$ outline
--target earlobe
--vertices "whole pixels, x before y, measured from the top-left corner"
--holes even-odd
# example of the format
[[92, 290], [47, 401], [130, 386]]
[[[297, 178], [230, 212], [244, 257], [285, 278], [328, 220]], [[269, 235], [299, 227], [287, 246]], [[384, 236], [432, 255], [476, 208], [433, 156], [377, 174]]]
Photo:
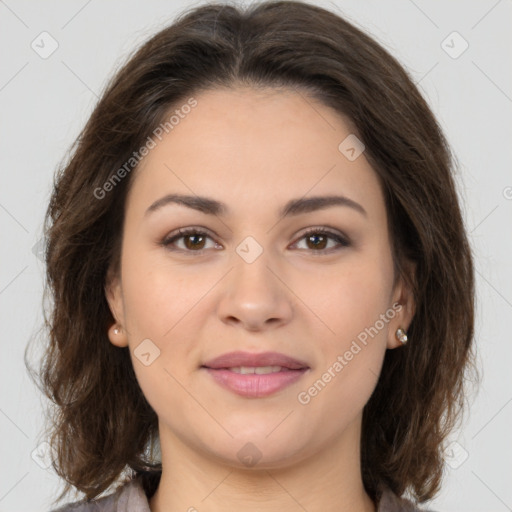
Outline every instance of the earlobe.
[[116, 346], [120, 347], [124, 347], [128, 346], [128, 340], [124, 329], [117, 324], [113, 324], [108, 330], [108, 336], [111, 343]]
[[104, 289], [106, 299], [113, 317], [114, 317], [115, 323], [110, 326], [108, 330], [108, 336], [111, 343], [119, 347], [124, 347], [128, 346], [128, 342], [126, 330], [123, 326], [125, 325], [124, 313], [122, 297], [122, 290], [120, 280], [118, 276], [113, 276], [111, 272], [109, 271]]
[[406, 332], [400, 327], [396, 330], [395, 334], [396, 338], [403, 344], [405, 345], [408, 341], [408, 337]]
[[[394, 293], [394, 299], [393, 304], [397, 304], [395, 317], [389, 323], [387, 348], [392, 349], [400, 347], [412, 341], [407, 334], [408, 329], [414, 316], [415, 310], [415, 305], [414, 294], [411, 285], [405, 279], [401, 278], [397, 284]], [[415, 270], [411, 269], [412, 273]]]

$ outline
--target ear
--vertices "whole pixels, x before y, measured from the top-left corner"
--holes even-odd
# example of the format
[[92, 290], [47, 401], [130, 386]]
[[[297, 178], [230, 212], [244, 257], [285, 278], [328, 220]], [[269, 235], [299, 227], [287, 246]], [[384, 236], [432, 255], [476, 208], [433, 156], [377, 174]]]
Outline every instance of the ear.
[[[406, 333], [413, 319], [416, 307], [412, 286], [406, 281], [404, 277], [399, 277], [393, 290], [391, 306], [395, 312], [395, 316], [390, 320], [388, 334], [387, 348], [392, 349], [403, 346], [402, 342], [397, 338], [396, 334], [397, 328], [402, 328]], [[407, 262], [406, 271], [410, 277], [412, 282], [415, 282], [415, 277], [416, 265], [412, 262]]]
[[115, 321], [108, 329], [108, 336], [111, 343], [116, 346], [120, 347], [124, 347], [128, 346], [127, 332], [125, 326], [123, 299], [121, 280], [118, 272], [115, 272], [109, 267], [104, 289], [106, 298]]

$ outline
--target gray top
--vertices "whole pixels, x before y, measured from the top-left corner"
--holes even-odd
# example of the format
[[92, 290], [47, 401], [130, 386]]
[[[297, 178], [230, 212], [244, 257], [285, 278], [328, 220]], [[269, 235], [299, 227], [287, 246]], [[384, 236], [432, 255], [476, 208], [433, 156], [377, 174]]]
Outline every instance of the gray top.
[[[57, 509], [52, 510], [51, 512], [151, 512], [148, 500], [141, 483], [140, 479], [135, 478], [122, 485], [113, 493], [93, 501], [85, 502], [84, 500], [77, 502], [67, 504]], [[377, 512], [435, 512], [417, 508], [411, 501], [398, 497], [388, 489], [384, 488], [383, 492], [378, 504]]]

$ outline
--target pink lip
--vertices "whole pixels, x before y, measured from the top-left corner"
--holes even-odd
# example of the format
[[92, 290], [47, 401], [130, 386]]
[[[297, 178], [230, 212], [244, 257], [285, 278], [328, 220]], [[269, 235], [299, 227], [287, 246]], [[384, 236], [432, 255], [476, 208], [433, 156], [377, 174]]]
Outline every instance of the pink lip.
[[253, 367], [270, 366], [279, 366], [296, 370], [310, 367], [304, 362], [277, 352], [252, 353], [239, 351], [226, 353], [211, 360], [203, 364], [205, 367], [214, 369], [229, 368], [243, 366]]
[[[306, 363], [282, 354], [274, 352], [267, 352], [256, 354], [238, 351], [225, 354], [207, 362], [203, 367], [220, 385], [241, 396], [256, 398], [266, 397], [290, 385], [302, 377], [309, 367]], [[253, 367], [270, 366], [282, 366], [282, 371], [268, 374], [241, 374], [233, 372], [229, 368], [241, 366]]]
[[267, 374], [239, 374], [226, 369], [221, 369], [203, 368], [222, 386], [243, 397], [260, 398], [268, 396], [290, 385], [302, 377], [307, 370], [306, 368], [298, 370], [283, 370], [279, 372]]

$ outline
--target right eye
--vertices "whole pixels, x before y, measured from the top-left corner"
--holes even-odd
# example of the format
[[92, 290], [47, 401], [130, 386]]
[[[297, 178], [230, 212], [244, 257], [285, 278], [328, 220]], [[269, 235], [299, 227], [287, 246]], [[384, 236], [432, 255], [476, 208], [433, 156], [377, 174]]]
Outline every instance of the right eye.
[[[162, 240], [161, 245], [172, 251], [179, 251], [187, 253], [201, 253], [209, 247], [205, 247], [207, 239], [213, 240], [207, 232], [197, 228], [180, 228], [178, 231], [167, 236]], [[184, 242], [181, 247], [177, 246], [176, 242], [180, 241]]]

